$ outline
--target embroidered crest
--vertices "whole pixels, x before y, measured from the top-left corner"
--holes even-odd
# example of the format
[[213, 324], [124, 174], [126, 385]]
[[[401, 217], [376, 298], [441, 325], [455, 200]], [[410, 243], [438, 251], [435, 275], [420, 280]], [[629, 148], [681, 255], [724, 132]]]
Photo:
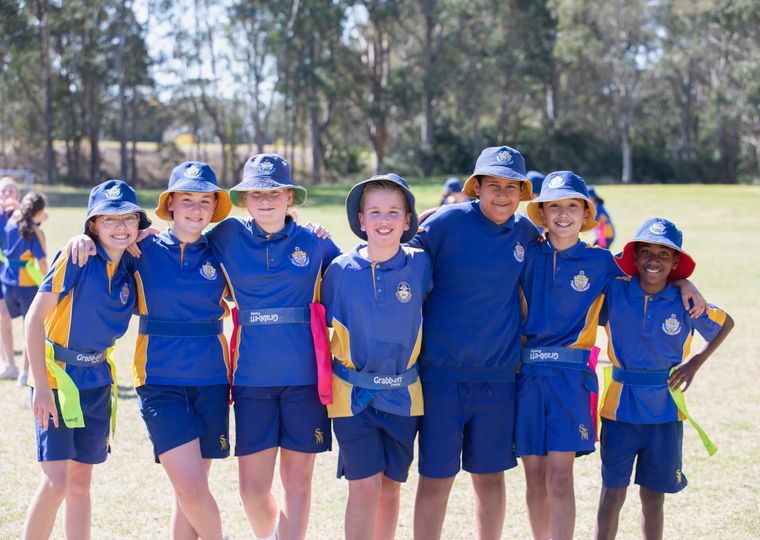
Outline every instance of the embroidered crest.
[[309, 258], [307, 253], [300, 249], [300, 247], [296, 247], [290, 258], [293, 265], [300, 267], [304, 267], [308, 265], [309, 261]]
[[666, 231], [666, 224], [661, 221], [657, 221], [651, 225], [649, 229], [653, 234], [660, 235], [664, 235]]
[[320, 428], [316, 428], [314, 432], [315, 438], [315, 443], [318, 444], [323, 444], [324, 442], [324, 435], [321, 429]]
[[510, 161], [512, 157], [511, 153], [506, 150], [502, 150], [496, 155], [496, 160], [501, 163], [506, 163]]
[[398, 301], [402, 303], [406, 303], [410, 301], [412, 297], [412, 294], [410, 286], [407, 282], [400, 282], [397, 287], [396, 293], [396, 297]]
[[578, 427], [579, 432], [583, 440], [588, 440], [589, 438], [589, 432], [588, 428], [586, 428], [584, 424], [580, 424]]
[[122, 304], [126, 305], [129, 299], [130, 293], [130, 289], [127, 283], [125, 283], [122, 287], [120, 291], [120, 300]]
[[551, 188], [558, 188], [563, 186], [565, 182], [564, 180], [565, 179], [560, 176], [554, 176], [550, 181], [548, 185]]
[[201, 176], [201, 172], [202, 172], [201, 168], [195, 165], [192, 165], [186, 169], [184, 176], [189, 177], [197, 177]]
[[220, 445], [220, 449], [222, 450], [226, 450], [229, 448], [229, 444], [227, 439], [225, 435], [221, 435], [219, 438]]
[[275, 171], [275, 166], [273, 162], [269, 161], [262, 161], [258, 166], [258, 172], [264, 174], [271, 174]]
[[111, 200], [119, 199], [121, 197], [121, 193], [120, 189], [118, 185], [116, 185], [106, 190], [104, 193], [106, 197], [107, 198]]
[[677, 319], [675, 314], [671, 314], [671, 317], [665, 320], [665, 321], [662, 325], [662, 329], [667, 335], [674, 336], [680, 333], [681, 329], [681, 323]]
[[584, 292], [588, 290], [590, 286], [590, 280], [585, 274], [583, 270], [581, 270], [578, 275], [574, 275], [571, 285], [572, 289], [578, 292]]
[[514, 254], [514, 258], [519, 262], [523, 262], [524, 260], [525, 255], [525, 251], [524, 247], [519, 243], [521, 242], [516, 242], [513, 253]]
[[201, 275], [208, 280], [212, 280], [216, 279], [217, 275], [216, 269], [210, 261], [206, 261], [202, 266], [200, 270]]

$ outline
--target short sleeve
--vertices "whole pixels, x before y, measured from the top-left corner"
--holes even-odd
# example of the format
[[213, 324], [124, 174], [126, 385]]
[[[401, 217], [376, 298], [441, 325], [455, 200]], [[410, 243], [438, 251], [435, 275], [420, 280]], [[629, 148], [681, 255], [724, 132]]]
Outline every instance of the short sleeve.
[[336, 297], [338, 289], [338, 285], [342, 268], [339, 264], [331, 263], [328, 267], [323, 277], [321, 284], [320, 299], [326, 310], [326, 318], [327, 326], [331, 327], [336, 305]]
[[42, 230], [36, 227], [35, 226], [31, 250], [32, 254], [35, 259], [41, 259], [47, 257], [45, 236]]
[[693, 328], [708, 342], [712, 341], [717, 335], [725, 323], [727, 316], [726, 312], [714, 305], [710, 304], [703, 314], [699, 317], [693, 320]]
[[58, 294], [67, 294], [72, 290], [83, 268], [80, 266], [71, 262], [68, 256], [63, 251], [59, 251], [56, 255], [52, 264], [39, 289], [40, 291]]
[[320, 240], [323, 252], [323, 255], [321, 271], [324, 273], [335, 258], [341, 254], [341, 250], [332, 240], [328, 238], [329, 239], [322, 239]]

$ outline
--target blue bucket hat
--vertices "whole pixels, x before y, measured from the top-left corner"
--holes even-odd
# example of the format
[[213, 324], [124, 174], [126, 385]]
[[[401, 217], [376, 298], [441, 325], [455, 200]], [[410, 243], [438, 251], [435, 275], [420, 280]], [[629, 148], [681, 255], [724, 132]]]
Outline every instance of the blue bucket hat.
[[635, 276], [639, 273], [634, 262], [636, 244], [640, 242], [665, 246], [675, 250], [681, 255], [678, 265], [669, 273], [668, 280], [671, 281], [688, 278], [694, 271], [696, 263], [682, 248], [683, 235], [673, 222], [663, 218], [650, 218], [636, 232], [633, 239], [626, 244], [621, 254], [615, 257], [616, 262], [622, 271], [631, 276]]
[[588, 216], [583, 223], [580, 232], [586, 232], [592, 230], [598, 226], [596, 219], [596, 207], [588, 192], [584, 179], [571, 171], [558, 171], [548, 174], [544, 179], [539, 197], [533, 200], [527, 206], [527, 215], [536, 226], [543, 226], [540, 211], [540, 203], [570, 199], [583, 199], [588, 206]]
[[[508, 146], [490, 147], [482, 151], [476, 162], [475, 170], [465, 183], [463, 191], [466, 195], [472, 198], [478, 197], [474, 189], [474, 184], [480, 176], [491, 176], [523, 182], [528, 182], [524, 159], [520, 152]], [[531, 194], [525, 185], [521, 185], [521, 200], [531, 200]]]
[[455, 177], [451, 177], [446, 180], [444, 184], [444, 193], [457, 193], [462, 191], [463, 187], [461, 181]]
[[87, 223], [92, 218], [103, 215], [119, 215], [137, 211], [140, 217], [139, 230], [145, 229], [151, 225], [146, 213], [138, 204], [135, 190], [122, 180], [111, 179], [92, 188], [89, 197], [84, 232], [87, 233]]
[[358, 215], [360, 211], [360, 203], [364, 190], [369, 183], [380, 181], [387, 181], [397, 185], [400, 187], [405, 196], [411, 213], [409, 229], [402, 234], [400, 241], [403, 243], [409, 242], [416, 234], [419, 226], [418, 216], [415, 210], [415, 199], [405, 179], [394, 173], [387, 173], [389, 174], [377, 175], [358, 183], [352, 187], [347, 196], [346, 201], [346, 208], [349, 224], [352, 231], [355, 235], [364, 240], [368, 240], [366, 232], [362, 231], [360, 221]]
[[232, 188], [230, 192], [231, 199], [234, 205], [243, 206], [243, 193], [248, 191], [269, 190], [284, 188], [292, 189], [294, 193], [294, 205], [300, 205], [306, 200], [307, 192], [305, 188], [299, 185], [292, 179], [290, 166], [287, 160], [276, 154], [256, 154], [249, 158], [244, 167], [242, 181]]
[[540, 194], [543, 181], [545, 177], [540, 171], [530, 170], [526, 174], [532, 185], [532, 195], [537, 196]]
[[227, 216], [231, 210], [232, 206], [229, 194], [219, 186], [215, 172], [206, 162], [189, 161], [181, 164], [174, 168], [170, 177], [167, 190], [161, 193], [155, 212], [159, 218], [168, 221], [172, 220], [172, 213], [168, 210], [167, 203], [170, 194], [178, 192], [216, 193], [217, 205], [211, 219], [213, 223], [219, 222]]

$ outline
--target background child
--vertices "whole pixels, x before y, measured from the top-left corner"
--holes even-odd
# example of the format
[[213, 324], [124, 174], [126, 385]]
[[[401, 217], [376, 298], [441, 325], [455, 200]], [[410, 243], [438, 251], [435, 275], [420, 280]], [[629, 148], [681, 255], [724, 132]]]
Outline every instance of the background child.
[[[9, 219], [4, 229], [3, 252], [6, 260], [0, 272], [4, 302], [7, 308], [10, 318], [24, 317], [27, 312], [38, 289], [41, 279], [48, 270], [46, 255], [45, 237], [39, 225], [48, 218], [45, 209], [47, 201], [44, 194], [32, 191], [22, 198], [20, 210]], [[23, 367], [18, 376], [18, 384], [22, 386], [26, 385], [29, 367], [29, 360], [25, 351]], [[4, 346], [13, 351], [12, 341], [3, 339]]]
[[65, 500], [64, 528], [67, 538], [89, 538], [91, 514], [90, 488], [93, 465], [105, 461], [109, 450], [109, 428], [113, 420], [111, 394], [115, 383], [109, 350], [116, 339], [126, 332], [135, 304], [135, 283], [122, 258], [125, 248], [135, 241], [139, 229], [147, 227], [150, 222], [137, 204], [135, 192], [121, 180], [110, 180], [92, 189], [84, 229], [97, 242], [97, 254], [83, 267], [70, 262], [65, 253], [58, 253], [33, 302], [26, 323], [27, 348], [31, 361], [34, 388], [32, 401], [37, 441], [38, 457], [42, 470], [42, 479], [28, 511], [25, 524], [25, 538], [49, 538], [59, 506]]
[[399, 511], [400, 484], [406, 480], [413, 457], [413, 448], [420, 416], [423, 412], [422, 393], [416, 365], [422, 338], [422, 304], [432, 285], [431, 264], [427, 255], [419, 249], [400, 247], [400, 242], [410, 241], [417, 229], [417, 218], [414, 208], [414, 198], [403, 179], [393, 173], [373, 177], [354, 186], [345, 201], [351, 231], [368, 242], [336, 258], [327, 269], [322, 286], [322, 300], [327, 310], [327, 324], [333, 328], [331, 347], [333, 355], [333, 402], [328, 408], [340, 448], [338, 476], [345, 476], [349, 482], [349, 496], [345, 513], [345, 538], [390, 539], [394, 537]]
[[596, 206], [596, 214], [595, 218], [598, 224], [594, 232], [594, 244], [609, 250], [615, 237], [615, 228], [610, 215], [604, 205], [604, 200], [598, 194], [593, 186], [589, 186], [588, 191]]
[[[15, 361], [15, 356], [13, 346], [13, 337], [12, 320], [8, 312], [7, 307], [2, 299], [2, 287], [0, 287], [0, 361], [4, 364], [0, 368], [0, 380], [16, 380], [19, 374]], [[6, 176], [0, 179], [0, 248], [2, 248], [5, 227], [14, 211], [19, 210], [19, 187], [12, 177]], [[0, 272], [4, 261], [5, 257], [0, 255]]]
[[[616, 261], [622, 270], [632, 278], [618, 278], [609, 285], [600, 319], [608, 334], [608, 354], [613, 366], [607, 369], [605, 390], [600, 411], [602, 419], [601, 448], [603, 486], [598, 509], [596, 538], [601, 539], [615, 538], [618, 520], [635, 460], [636, 464], [635, 482], [640, 485], [642, 535], [649, 540], [663, 538], [663, 510], [664, 494], [682, 491], [687, 482], [682, 470], [682, 420], [689, 417], [683, 404], [679, 405], [681, 391], [689, 387], [697, 371], [723, 341], [734, 325], [730, 315], [712, 305], [699, 317], [692, 319], [680, 300], [671, 281], [688, 277], [694, 270], [695, 262], [682, 248], [682, 233], [671, 221], [654, 217], [644, 223]], [[691, 341], [696, 330], [708, 341], [703, 349], [689, 359]], [[700, 432], [709, 447], [710, 441]]]

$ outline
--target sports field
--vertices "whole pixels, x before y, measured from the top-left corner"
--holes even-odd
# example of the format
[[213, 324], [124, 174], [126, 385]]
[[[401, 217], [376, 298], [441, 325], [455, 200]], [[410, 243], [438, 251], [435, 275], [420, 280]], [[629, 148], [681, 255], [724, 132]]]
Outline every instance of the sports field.
[[[690, 411], [712, 437], [720, 451], [709, 459], [693, 429], [685, 426], [684, 471], [691, 483], [683, 493], [666, 497], [665, 539], [724, 539], [760, 538], [760, 395], [759, 331], [753, 327], [760, 318], [760, 187], [756, 186], [603, 186], [598, 189], [617, 226], [618, 235], [612, 250], [619, 249], [646, 217], [660, 216], [671, 219], [685, 231], [685, 249], [698, 261], [693, 280], [709, 300], [727, 310], [737, 322], [732, 335], [700, 371], [687, 395]], [[118, 432], [112, 443], [113, 452], [105, 464], [95, 468], [93, 484], [93, 539], [168, 538], [171, 489], [161, 467], [154, 464], [146, 431], [139, 416], [130, 368], [137, 326], [135, 322], [116, 346], [120, 392]], [[28, 391], [2, 380], [0, 388], [0, 538], [20, 538], [27, 505], [39, 480]], [[347, 482], [335, 479], [337, 448], [317, 458], [308, 538], [329, 539], [341, 537]], [[234, 458], [213, 464], [210, 484], [221, 509], [225, 532], [233, 539], [252, 538], [237, 493], [237, 467]], [[327, 225], [342, 248], [348, 249], [355, 243], [347, 226], [342, 202], [347, 186], [311, 189], [309, 204], [299, 212], [301, 221], [313, 220]], [[599, 459], [597, 452], [576, 462], [577, 538], [591, 538], [600, 486]], [[43, 225], [51, 257], [68, 237], [81, 231], [87, 194], [60, 193], [50, 198], [62, 206], [49, 208], [50, 220]], [[473, 496], [467, 474], [460, 474], [452, 491], [444, 529], [444, 538], [474, 539]], [[524, 478], [520, 468], [507, 472], [507, 518], [503, 538], [529, 539], [530, 535], [524, 500]], [[408, 482], [402, 489], [402, 503], [397, 538], [411, 538], [414, 496], [417, 479], [415, 463]], [[621, 518], [619, 538], [638, 538], [638, 495], [632, 487]], [[412, 183], [420, 211], [434, 205], [439, 197], [440, 183]], [[14, 322], [18, 363], [22, 329], [19, 319]], [[63, 538], [61, 512], [53, 537]], [[145, 194], [145, 205], [156, 202], [152, 194]], [[702, 346], [697, 338], [693, 350]], [[598, 344], [604, 340], [600, 330]]]

